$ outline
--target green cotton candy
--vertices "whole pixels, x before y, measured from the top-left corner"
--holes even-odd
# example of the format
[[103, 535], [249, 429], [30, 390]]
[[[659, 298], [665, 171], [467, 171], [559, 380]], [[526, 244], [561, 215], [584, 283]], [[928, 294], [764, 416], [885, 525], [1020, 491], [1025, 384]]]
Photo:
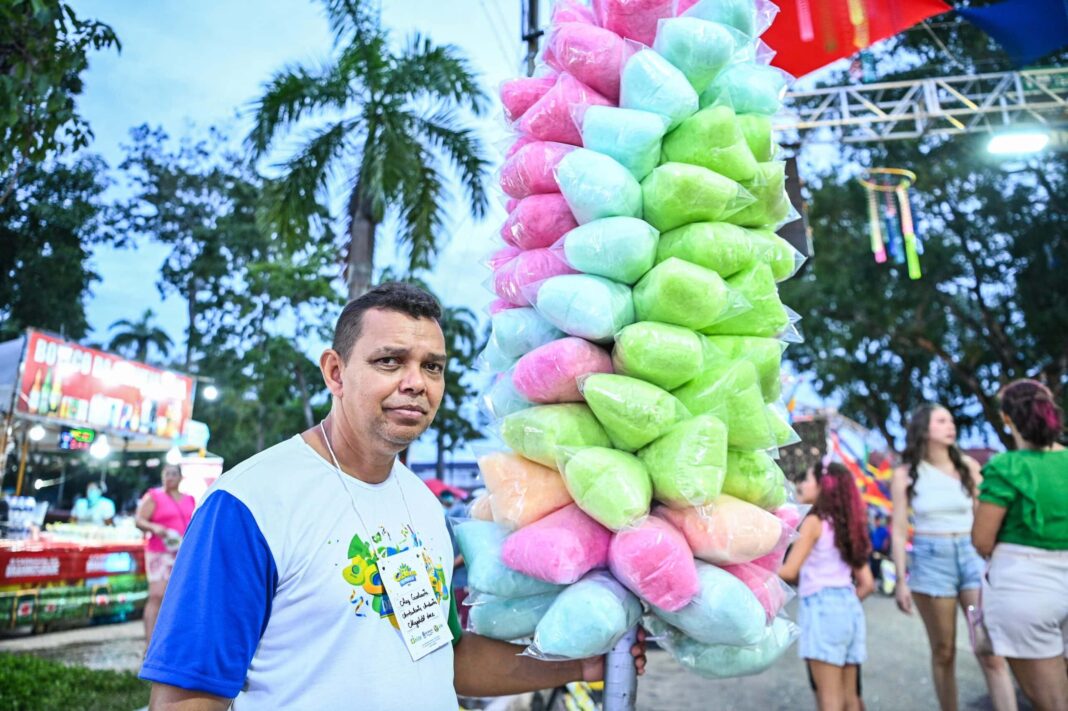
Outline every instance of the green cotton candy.
[[652, 485], [646, 466], [634, 455], [608, 448], [590, 447], [577, 452], [568, 460], [563, 473], [568, 490], [579, 507], [589, 516], [610, 530], [617, 531], [631, 525], [649, 513], [652, 497]]
[[700, 104], [702, 108], [719, 103], [729, 103], [738, 114], [761, 114], [769, 116], [776, 114], [780, 110], [787, 88], [787, 75], [782, 70], [769, 66], [747, 63], [737, 63], [724, 70], [700, 96]]
[[715, 416], [706, 414], [687, 419], [638, 452], [638, 457], [645, 465], [652, 480], [654, 498], [672, 508], [681, 508], [707, 504], [720, 494], [726, 472], [728, 431], [726, 425]]
[[699, 373], [704, 362], [702, 338], [689, 329], [673, 325], [649, 321], [642, 321], [626, 327], [617, 334], [612, 356], [615, 373], [641, 379], [667, 390], [671, 390], [689, 381]]
[[753, 264], [757, 257], [756, 247], [745, 229], [725, 222], [698, 222], [672, 230], [661, 235], [655, 261], [660, 262], [675, 257], [711, 270], [726, 278]]
[[603, 106], [589, 106], [582, 118], [582, 138], [584, 147], [611, 157], [630, 172], [639, 181], [655, 168], [660, 161], [662, 139], [668, 127], [668, 120], [659, 114], [641, 110]]
[[727, 283], [745, 297], [751, 308], [747, 311], [718, 322], [710, 327], [700, 330], [707, 335], [746, 335], [772, 337], [784, 330], [789, 324], [789, 317], [779, 297], [775, 280], [769, 266], [763, 263], [758, 263], [730, 278]]
[[504, 418], [501, 425], [501, 436], [512, 450], [526, 458], [552, 468], [557, 468], [557, 459], [561, 449], [596, 446], [609, 447], [612, 443], [591, 410], [584, 404], [570, 403], [532, 407], [512, 414]]
[[785, 161], [773, 161], [758, 164], [758, 172], [754, 178], [743, 183], [744, 187], [756, 200], [727, 218], [732, 223], [748, 227], [777, 226], [790, 214], [791, 204], [785, 186]]
[[720, 221], [752, 202], [753, 198], [740, 184], [715, 172], [699, 166], [680, 163], [668, 162], [656, 168], [641, 183], [644, 219], [660, 231], [664, 232], [689, 223], [698, 222]]
[[661, 435], [690, 414], [679, 400], [663, 389], [641, 380], [621, 375], [596, 373], [587, 377], [581, 384], [580, 388], [587, 403], [607, 433], [614, 447], [626, 451], [636, 451]]
[[736, 48], [734, 36], [726, 26], [692, 17], [678, 17], [660, 21], [653, 46], [654, 50], [682, 72], [696, 92], [701, 93], [732, 59]]
[[694, 414], [712, 414], [720, 418], [727, 425], [729, 447], [737, 449], [763, 449], [775, 446], [775, 441], [753, 364], [745, 360], [711, 364], [697, 377], [672, 393]]
[[750, 38], [756, 37], [762, 28], [759, 24], [760, 20], [754, 0], [700, 0], [691, 3], [682, 16], [697, 18], [735, 28]]
[[727, 458], [727, 473], [724, 480], [722, 492], [765, 509], [774, 511], [786, 502], [785, 477], [781, 469], [771, 457], [762, 451], [743, 451], [729, 450]]
[[663, 161], [691, 164], [707, 168], [735, 181], [750, 181], [757, 176], [758, 164], [746, 140], [733, 110], [729, 106], [719, 105], [705, 108], [687, 119], [663, 139]]
[[600, 276], [629, 285], [639, 280], [655, 263], [659, 232], [642, 220], [630, 217], [611, 217], [590, 222], [573, 229], [563, 237], [564, 258], [570, 266], [582, 272]]
[[781, 406], [769, 405], [767, 408], [768, 418], [776, 443], [776, 447], [783, 447], [800, 442], [800, 437], [787, 420], [785, 409], [780, 409]]
[[722, 278], [715, 272], [695, 264], [671, 257], [653, 267], [634, 287], [633, 296], [636, 321], [656, 321], [699, 330], [719, 321], [733, 304], [733, 296]]
[[777, 146], [774, 139], [771, 117], [761, 114], [739, 114], [737, 117], [740, 129], [753, 155], [758, 162], [766, 162], [772, 160], [777, 151]]
[[709, 336], [705, 339], [732, 360], [745, 359], [752, 363], [756, 369], [763, 397], [766, 402], [775, 402], [781, 397], [781, 361], [783, 349], [782, 342], [776, 339], [748, 336]]
[[798, 255], [798, 250], [785, 240], [769, 230], [750, 229], [748, 233], [758, 257], [767, 263], [771, 269], [776, 282], [782, 282], [795, 274], [799, 266]]

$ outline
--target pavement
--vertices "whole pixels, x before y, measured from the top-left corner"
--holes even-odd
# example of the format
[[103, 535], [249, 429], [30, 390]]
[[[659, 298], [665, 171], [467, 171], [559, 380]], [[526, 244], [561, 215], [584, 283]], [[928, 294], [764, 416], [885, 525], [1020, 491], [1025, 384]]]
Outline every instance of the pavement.
[[[724, 680], [708, 680], [683, 670], [664, 650], [650, 650], [646, 675], [640, 679], [636, 711], [705, 711], [711, 707], [719, 711], [791, 711], [816, 707], [802, 660], [798, 659], [795, 645], [773, 667], [759, 676]], [[922, 623], [917, 615], [906, 616], [898, 611], [891, 597], [872, 596], [864, 604], [868, 622], [868, 661], [863, 668], [863, 697], [867, 711], [938, 711], [929, 666], [929, 653]], [[138, 670], [145, 647], [140, 621], [24, 637], [0, 639], [0, 652], [28, 653], [66, 663], [98, 669]], [[984, 711], [992, 709], [979, 666], [970, 650], [963, 616], [958, 616], [957, 675], [961, 711]], [[524, 705], [502, 702], [501, 708], [517, 709]], [[1020, 711], [1031, 708], [1020, 696]], [[791, 617], [796, 618], [796, 609], [790, 609]]]

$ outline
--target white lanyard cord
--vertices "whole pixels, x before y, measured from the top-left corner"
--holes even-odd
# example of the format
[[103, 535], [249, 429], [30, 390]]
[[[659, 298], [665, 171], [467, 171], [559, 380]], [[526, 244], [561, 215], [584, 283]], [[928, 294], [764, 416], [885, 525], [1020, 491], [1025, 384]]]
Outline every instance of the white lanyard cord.
[[[334, 465], [334, 469], [340, 483], [345, 490], [349, 498], [351, 506], [367, 536], [367, 546], [371, 545], [371, 531], [360, 513], [350, 487], [346, 483], [344, 477], [346, 477], [332, 448], [329, 437], [325, 429], [324, 423], [322, 420], [319, 425], [325, 443]], [[413, 535], [415, 534], [411, 515], [404, 492], [398, 478], [391, 473], [391, 477], [395, 480], [408, 516], [409, 528]]]

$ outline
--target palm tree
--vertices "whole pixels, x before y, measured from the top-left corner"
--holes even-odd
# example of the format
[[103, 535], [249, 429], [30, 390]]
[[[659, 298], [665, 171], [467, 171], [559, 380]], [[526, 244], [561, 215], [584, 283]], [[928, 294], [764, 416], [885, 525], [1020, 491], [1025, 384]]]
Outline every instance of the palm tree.
[[471, 397], [470, 386], [464, 382], [464, 376], [473, 370], [478, 351], [477, 316], [469, 308], [443, 306], [441, 324], [448, 355], [447, 372], [444, 394], [439, 410], [431, 429], [435, 430], [436, 450], [436, 476], [444, 479], [445, 452], [482, 437], [481, 433], [471, 420], [464, 416], [462, 409]]
[[[302, 147], [282, 164], [284, 176], [267, 185], [267, 220], [286, 240], [300, 240], [330, 201], [327, 192], [332, 178], [341, 174], [351, 186], [347, 202], [346, 276], [350, 299], [370, 288], [377, 228], [389, 213], [397, 218], [400, 242], [409, 248], [410, 270], [428, 268], [439, 246], [446, 187], [440, 168], [443, 157], [456, 172], [475, 218], [484, 217], [488, 204], [485, 188], [488, 166], [480, 139], [460, 119], [464, 109], [481, 116], [488, 101], [466, 60], [455, 46], [437, 46], [417, 34], [398, 52], [366, 0], [326, 0], [327, 13], [334, 35], [334, 57], [325, 66], [293, 66], [275, 74], [255, 106], [255, 123], [247, 142], [255, 158], [263, 156], [302, 121], [307, 129]], [[315, 127], [307, 127], [307, 118], [318, 118]]]
[[154, 345], [162, 358], [167, 356], [173, 344], [171, 339], [166, 332], [152, 323], [156, 316], [152, 309], [146, 309], [138, 321], [132, 321], [125, 319], [120, 319], [111, 324], [108, 330], [124, 329], [113, 336], [108, 346], [109, 350], [124, 350], [132, 346], [135, 359], [141, 362], [147, 362], [149, 347]]

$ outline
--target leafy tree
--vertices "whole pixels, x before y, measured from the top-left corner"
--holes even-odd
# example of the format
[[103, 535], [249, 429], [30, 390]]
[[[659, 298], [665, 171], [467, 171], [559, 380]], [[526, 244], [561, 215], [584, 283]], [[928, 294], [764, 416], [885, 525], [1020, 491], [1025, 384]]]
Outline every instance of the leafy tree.
[[121, 46], [113, 30], [101, 22], [79, 18], [67, 3], [50, 0], [8, 0], [0, 4], [0, 203], [4, 202], [16, 188], [20, 174], [62, 152], [76, 150], [87, 146], [92, 136], [89, 126], [77, 111], [75, 99], [82, 91], [81, 73], [88, 67], [88, 51]]
[[[816, 255], [806, 275], [783, 286], [783, 299], [806, 317], [801, 326], [807, 341], [786, 351], [800, 370], [815, 371], [818, 391], [841, 397], [843, 410], [892, 441], [906, 412], [921, 402], [935, 400], [949, 406], [966, 430], [988, 425], [1007, 447], [1012, 445], [997, 415], [996, 392], [1009, 379], [1032, 376], [1045, 381], [1065, 404], [1068, 391], [1068, 294], [1060, 285], [1068, 258], [1068, 211], [1061, 197], [1068, 188], [1068, 162], [1064, 154], [1044, 154], [1008, 165], [993, 160], [984, 149], [988, 134], [948, 137], [927, 135], [915, 141], [843, 146], [837, 166], [809, 178], [811, 197], [809, 213]], [[913, 191], [913, 210], [924, 249], [922, 280], [911, 281], [903, 264], [875, 264], [870, 250], [866, 195], [854, 178], [858, 166], [911, 167], [920, 177]], [[932, 42], [928, 30], [914, 30], [899, 37], [881, 57], [879, 66], [890, 70], [879, 81], [947, 73], [947, 59], [958, 65], [952, 73], [1007, 70], [1008, 61], [985, 34], [954, 18], [937, 30], [942, 45]]]
[[430, 429], [435, 433], [436, 449], [436, 471], [438, 479], [444, 477], [446, 452], [483, 437], [482, 433], [475, 425], [469, 409], [472, 394], [468, 376], [473, 372], [478, 352], [478, 327], [476, 315], [469, 308], [443, 306], [442, 327], [448, 354], [444, 395], [438, 412]]
[[68, 338], [79, 339], [85, 336], [88, 329], [85, 311], [85, 299], [98, 275], [91, 269], [92, 247], [106, 242], [121, 243], [110, 229], [102, 196], [107, 187], [105, 176], [106, 166], [100, 158], [85, 155], [70, 165], [57, 163], [29, 164], [22, 171], [18, 187], [6, 201], [0, 201], [0, 341], [16, 337], [28, 326], [57, 332]]
[[157, 314], [151, 309], [146, 309], [138, 320], [134, 321], [123, 319], [117, 320], [111, 324], [110, 330], [121, 329], [112, 337], [108, 348], [123, 351], [129, 349], [135, 359], [141, 362], [147, 362], [150, 345], [154, 346], [162, 358], [166, 358], [173, 343], [168, 334], [153, 323]]
[[298, 125], [306, 129], [304, 146], [283, 163], [284, 178], [272, 186], [269, 215], [281, 235], [293, 239], [293, 229], [320, 215], [330, 201], [329, 188], [334, 177], [341, 177], [351, 186], [346, 209], [347, 228], [345, 258], [349, 296], [355, 298], [370, 287], [377, 230], [388, 215], [396, 218], [400, 243], [408, 247], [411, 270], [428, 268], [439, 246], [447, 184], [441, 170], [442, 157], [456, 170], [474, 216], [483, 217], [487, 207], [485, 184], [488, 163], [478, 136], [461, 121], [463, 108], [481, 114], [488, 103], [468, 63], [454, 46], [437, 46], [416, 34], [399, 52], [391, 45], [389, 36], [366, 0], [327, 0], [328, 17], [335, 36], [334, 55], [324, 66], [293, 66], [274, 75], [256, 106], [255, 125], [247, 140], [255, 157], [262, 157]]

